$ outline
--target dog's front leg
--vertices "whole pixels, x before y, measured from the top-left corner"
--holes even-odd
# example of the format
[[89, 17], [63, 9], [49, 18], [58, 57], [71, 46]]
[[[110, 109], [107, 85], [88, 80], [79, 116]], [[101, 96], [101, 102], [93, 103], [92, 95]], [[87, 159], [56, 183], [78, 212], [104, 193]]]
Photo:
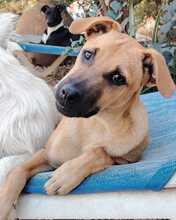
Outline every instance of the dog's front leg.
[[104, 150], [104, 149], [100, 147], [98, 148], [87, 151], [80, 156], [76, 158], [66, 162], [56, 170], [51, 178], [45, 185], [45, 189], [47, 193], [51, 195], [58, 194], [63, 195], [68, 193], [71, 191], [83, 181], [89, 175], [106, 168], [113, 164], [113, 160], [107, 154]]
[[6, 180], [2, 186], [0, 188], [0, 220], [5, 220], [7, 219], [13, 205], [16, 201], [17, 200], [19, 195], [23, 189], [28, 179], [35, 174], [41, 171], [48, 170], [49, 168], [48, 162], [46, 158], [46, 153], [44, 149], [43, 149], [38, 152], [28, 161], [27, 161], [13, 169], [9, 174]]

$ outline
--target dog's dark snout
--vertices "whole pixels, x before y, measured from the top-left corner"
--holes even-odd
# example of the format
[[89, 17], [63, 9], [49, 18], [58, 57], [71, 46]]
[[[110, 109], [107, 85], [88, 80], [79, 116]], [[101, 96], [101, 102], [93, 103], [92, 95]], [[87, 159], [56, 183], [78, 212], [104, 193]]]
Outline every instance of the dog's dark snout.
[[72, 84], [69, 84], [65, 85], [61, 88], [60, 89], [58, 92], [57, 90], [56, 97], [60, 103], [60, 104], [64, 105], [68, 105], [77, 104], [81, 99], [81, 94], [79, 90], [73, 85]]

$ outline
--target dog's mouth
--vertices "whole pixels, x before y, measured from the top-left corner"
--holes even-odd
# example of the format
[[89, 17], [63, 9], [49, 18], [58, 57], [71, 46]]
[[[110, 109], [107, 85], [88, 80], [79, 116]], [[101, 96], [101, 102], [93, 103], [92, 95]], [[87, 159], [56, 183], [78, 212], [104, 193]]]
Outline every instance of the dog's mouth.
[[101, 90], [96, 87], [97, 88], [91, 88], [84, 82], [86, 81], [78, 81], [78, 79], [72, 78], [67, 78], [67, 82], [61, 81], [56, 90], [55, 96], [56, 98], [56, 106], [58, 111], [62, 114], [68, 117], [79, 117], [88, 118], [98, 113], [100, 109], [99, 104], [98, 106], [98, 101], [101, 95]]
[[66, 107], [62, 105], [57, 101], [56, 102], [56, 106], [58, 111], [62, 114], [68, 117], [79, 117], [88, 118], [98, 113], [100, 109], [98, 106], [96, 106], [90, 109], [85, 110], [84, 111], [81, 107], [76, 109]]
[[57, 24], [54, 22], [50, 22], [48, 21], [47, 23], [48, 27], [52, 27], [51, 28], [56, 26]]

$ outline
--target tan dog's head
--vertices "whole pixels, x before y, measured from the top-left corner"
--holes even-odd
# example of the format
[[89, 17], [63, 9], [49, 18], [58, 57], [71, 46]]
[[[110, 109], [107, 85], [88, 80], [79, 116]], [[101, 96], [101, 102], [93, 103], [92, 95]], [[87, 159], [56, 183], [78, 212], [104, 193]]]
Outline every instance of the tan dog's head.
[[163, 56], [153, 49], [148, 49], [144, 48], [135, 40], [126, 35], [119, 32], [120, 28], [119, 24], [107, 17], [92, 17], [78, 20], [72, 23], [70, 30], [73, 34], [85, 33], [87, 41], [81, 50], [79, 55], [73, 68], [67, 75], [58, 85], [56, 93], [57, 105], [58, 110], [65, 115], [71, 117], [89, 117], [95, 114], [99, 111], [103, 111], [109, 109], [124, 111], [136, 95], [139, 95], [141, 88], [146, 84], [155, 82], [161, 94], [166, 97], [171, 96], [175, 88], [164, 59]]

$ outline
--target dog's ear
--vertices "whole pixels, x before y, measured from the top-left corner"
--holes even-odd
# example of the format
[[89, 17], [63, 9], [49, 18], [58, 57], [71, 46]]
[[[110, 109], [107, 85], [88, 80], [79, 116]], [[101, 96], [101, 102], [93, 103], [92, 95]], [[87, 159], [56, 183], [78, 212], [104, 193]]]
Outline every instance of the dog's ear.
[[151, 86], [151, 84], [155, 84], [157, 87], [161, 95], [165, 97], [170, 97], [175, 90], [176, 90], [176, 86], [173, 81], [164, 58], [160, 53], [153, 49], [145, 49], [143, 61], [143, 65], [145, 73], [147, 72], [149, 75], [149, 79], [147, 85]]
[[103, 16], [99, 16], [101, 17], [91, 17], [79, 19], [73, 21], [69, 29], [71, 33], [75, 34], [79, 34], [84, 33], [86, 38], [93, 37], [91, 36], [103, 34], [108, 32], [112, 30], [116, 30], [120, 32], [121, 30], [121, 25], [109, 17]]
[[45, 15], [46, 11], [50, 8], [48, 5], [44, 5], [41, 9], [41, 13], [42, 11]]

